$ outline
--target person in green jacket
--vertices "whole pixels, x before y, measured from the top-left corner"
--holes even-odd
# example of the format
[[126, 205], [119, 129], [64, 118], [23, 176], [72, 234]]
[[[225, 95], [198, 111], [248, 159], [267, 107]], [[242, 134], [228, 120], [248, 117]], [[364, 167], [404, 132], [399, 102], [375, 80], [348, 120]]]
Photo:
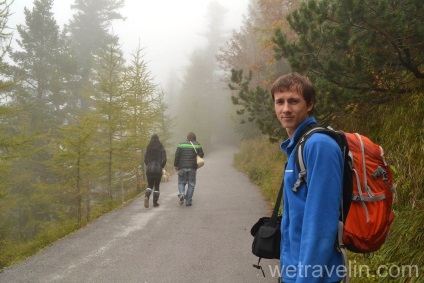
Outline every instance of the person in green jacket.
[[[179, 144], [176, 150], [174, 162], [174, 166], [177, 173], [178, 171], [178, 190], [179, 204], [183, 205], [185, 200], [186, 206], [192, 206], [192, 199], [196, 183], [197, 163], [197, 155], [203, 158], [204, 154], [201, 144], [196, 140], [196, 136], [193, 132], [189, 132], [187, 136], [187, 140], [180, 143]], [[187, 183], [187, 193], [185, 189]]]

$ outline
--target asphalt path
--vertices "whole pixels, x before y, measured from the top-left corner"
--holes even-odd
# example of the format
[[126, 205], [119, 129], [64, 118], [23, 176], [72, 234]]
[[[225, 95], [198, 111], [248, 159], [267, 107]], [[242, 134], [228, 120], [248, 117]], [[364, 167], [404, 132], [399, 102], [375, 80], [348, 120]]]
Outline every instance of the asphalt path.
[[272, 275], [279, 261], [265, 259], [261, 261], [266, 277], [258, 269], [251, 267], [258, 259], [251, 252], [252, 237], [249, 230], [259, 217], [271, 214], [271, 207], [261, 195], [258, 188], [249, 181], [248, 177], [236, 170], [231, 164], [236, 148], [227, 149], [213, 152], [205, 156], [205, 166], [199, 169], [197, 175], [197, 183], [191, 207], [180, 206], [177, 197], [177, 175], [173, 174], [167, 183], [161, 183], [160, 206], [146, 209], [143, 205], [143, 197], [138, 198], [120, 208], [97, 219], [86, 227], [67, 237], [20, 263], [0, 271], [0, 283], [19, 282], [131, 282], [153, 283], [208, 282], [226, 283], [241, 282], [277, 282], [277, 277]]

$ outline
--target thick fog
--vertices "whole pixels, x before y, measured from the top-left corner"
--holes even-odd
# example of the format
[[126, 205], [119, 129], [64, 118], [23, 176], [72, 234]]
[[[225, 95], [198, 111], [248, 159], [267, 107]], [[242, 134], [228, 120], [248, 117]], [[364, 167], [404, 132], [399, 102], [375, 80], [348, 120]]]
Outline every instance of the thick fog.
[[[113, 24], [113, 32], [119, 35], [123, 51], [128, 54], [132, 52], [140, 45], [145, 51], [144, 58], [149, 62], [149, 66], [158, 84], [165, 85], [170, 73], [175, 72], [179, 73], [186, 65], [192, 51], [205, 43], [204, 31], [207, 25], [206, 20], [208, 5], [212, 2], [217, 2], [227, 10], [225, 17], [225, 26], [229, 33], [240, 26], [243, 17], [246, 13], [249, 0], [234, 0], [230, 1], [220, 0], [183, 0], [179, 1], [173, 0], [125, 0], [125, 7], [120, 10], [122, 15], [127, 19], [123, 21], [116, 20]], [[56, 20], [61, 27], [68, 22], [74, 11], [71, 7], [75, 0], [55, 0], [53, 8]], [[24, 24], [24, 6], [31, 10], [33, 5], [31, 0], [15, 0], [10, 9], [13, 13], [9, 20], [10, 27], [15, 28], [17, 24]]]
[[[203, 136], [203, 141], [212, 144], [220, 137], [228, 137], [233, 136], [232, 115], [237, 115], [231, 107], [230, 92], [222, 80], [222, 74], [218, 69], [215, 57], [221, 47], [223, 47], [234, 31], [239, 29], [248, 10], [249, 0], [226, 1], [222, 0], [125, 0], [124, 7], [117, 10], [125, 20], [113, 20], [109, 33], [119, 36], [119, 43], [126, 58], [129, 62], [136, 51], [141, 47], [143, 58], [151, 75], [152, 80], [163, 93], [172, 125], [167, 124], [172, 136], [173, 143], [185, 136], [187, 131], [194, 131]], [[20, 47], [16, 42], [19, 38], [19, 34], [16, 30], [17, 25], [26, 26], [24, 8], [33, 11], [33, 0], [15, 0], [11, 6], [12, 14], [7, 24], [14, 30], [14, 37], [12, 41], [12, 49]], [[61, 30], [74, 18], [76, 10], [71, 7], [77, 0], [55, 0], [52, 9], [55, 20]], [[194, 68], [201, 68], [203, 72], [198, 72]], [[229, 139], [238, 140], [237, 136]], [[196, 123], [192, 117], [196, 117]], [[203, 97], [197, 94], [202, 93]]]

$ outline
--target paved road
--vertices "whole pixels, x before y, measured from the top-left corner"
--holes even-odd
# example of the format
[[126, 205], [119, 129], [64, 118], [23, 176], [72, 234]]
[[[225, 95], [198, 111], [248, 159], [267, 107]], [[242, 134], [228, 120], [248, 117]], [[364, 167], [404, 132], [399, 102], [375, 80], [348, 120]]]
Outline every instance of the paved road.
[[159, 283], [206, 282], [221, 283], [278, 282], [272, 276], [270, 268], [274, 270], [277, 260], [261, 260], [266, 275], [265, 279], [260, 271], [251, 266], [257, 259], [251, 252], [252, 237], [249, 232], [251, 227], [259, 217], [270, 214], [271, 208], [264, 200], [257, 187], [251, 184], [245, 175], [235, 170], [231, 164], [235, 149], [230, 148], [219, 152], [213, 152], [206, 157], [206, 165], [198, 170], [197, 183], [192, 207], [178, 206], [176, 175], [172, 175], [168, 183], [161, 183], [160, 207], [144, 209], [142, 196], [125, 206], [98, 219], [83, 229], [65, 238], [25, 261], [0, 271], [0, 283], [19, 282], [132, 282]]

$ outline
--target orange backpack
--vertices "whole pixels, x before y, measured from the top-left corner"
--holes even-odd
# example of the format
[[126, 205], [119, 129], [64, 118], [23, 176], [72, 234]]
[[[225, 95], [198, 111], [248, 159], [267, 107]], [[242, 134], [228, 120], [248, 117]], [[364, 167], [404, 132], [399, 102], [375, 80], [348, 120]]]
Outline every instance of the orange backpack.
[[304, 134], [297, 145], [296, 156], [296, 163], [298, 167], [300, 176], [293, 189], [295, 192], [300, 184], [306, 180], [307, 171], [303, 159], [303, 148], [308, 138], [313, 134], [318, 132], [327, 134], [337, 141], [343, 153], [344, 159], [343, 196], [339, 229], [338, 244], [341, 249], [346, 248], [355, 253], [368, 253], [376, 251], [383, 245], [386, 239], [391, 225], [394, 219], [394, 214], [392, 209], [393, 199], [395, 192], [392, 187], [392, 173], [385, 159], [383, 149], [366, 137], [356, 133], [346, 133], [328, 128], [322, 128], [314, 124], [309, 126], [310, 130]]

